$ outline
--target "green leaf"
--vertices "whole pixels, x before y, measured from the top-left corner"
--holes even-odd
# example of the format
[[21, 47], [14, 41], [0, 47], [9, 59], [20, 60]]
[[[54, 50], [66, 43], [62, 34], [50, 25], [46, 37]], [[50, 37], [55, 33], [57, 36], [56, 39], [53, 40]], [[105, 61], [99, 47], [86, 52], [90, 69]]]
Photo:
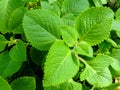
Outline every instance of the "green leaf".
[[67, 81], [67, 82], [62, 84], [60, 90], [82, 90], [82, 85], [80, 83], [76, 82], [71, 79]]
[[106, 87], [99, 89], [97, 90], [118, 90], [120, 89], [116, 89], [120, 87], [120, 82], [118, 83], [114, 83]]
[[41, 1], [41, 7], [45, 9], [53, 12], [57, 14], [56, 15], [60, 16], [61, 15], [61, 11], [59, 6], [57, 2], [55, 2], [51, 4], [49, 2], [45, 1]]
[[100, 0], [93, 0], [94, 3], [96, 7], [101, 7], [102, 5], [102, 1]]
[[25, 11], [24, 7], [20, 7], [15, 10], [14, 11], [11, 15], [11, 17], [9, 19], [8, 26], [10, 30], [11, 31], [16, 34], [20, 34], [23, 33], [22, 22], [22, 21]]
[[96, 87], [104, 87], [110, 85], [112, 83], [112, 79], [111, 74], [108, 68], [108, 67], [113, 61], [114, 60], [110, 57], [106, 55], [99, 54], [97, 57], [90, 61], [84, 61], [84, 62], [86, 66], [85, 70], [81, 73], [80, 78], [81, 80], [85, 80], [85, 78], [88, 82]]
[[[10, 19], [12, 13], [18, 8], [22, 5], [22, 0], [16, 0], [18, 1], [14, 0], [0, 0], [0, 27], [1, 25], [0, 31], [3, 33], [10, 32], [9, 28], [8, 27], [8, 23]], [[14, 20], [16, 19], [15, 17]]]
[[4, 36], [0, 34], [0, 51], [3, 51], [5, 49], [6, 45], [8, 42]]
[[7, 51], [0, 54], [0, 75], [3, 77], [5, 77], [9, 76], [18, 71], [21, 66], [22, 63], [17, 61], [12, 60], [9, 55], [9, 52]]
[[63, 41], [58, 41], [54, 43], [50, 49], [50, 50], [47, 57], [45, 65], [44, 72], [45, 74], [44, 75], [43, 86], [46, 87], [51, 86], [58, 85], [70, 79], [75, 76], [75, 75], [79, 69], [79, 61], [77, 59], [73, 58], [73, 56], [70, 49], [65, 45]]
[[76, 82], [71, 79], [66, 82], [58, 86], [54, 87], [53, 86], [49, 87], [45, 87], [45, 90], [82, 90], [82, 85], [81, 84]]
[[112, 26], [112, 30], [114, 30], [120, 32], [120, 20], [114, 20]]
[[113, 76], [116, 77], [120, 76], [120, 68], [119, 70], [120, 66], [120, 49], [113, 49], [111, 55], [115, 60], [114, 61], [111, 65], [111, 68], [110, 69]]
[[78, 33], [74, 28], [67, 26], [63, 26], [65, 27], [61, 27], [60, 29], [62, 33], [62, 37], [66, 44], [71, 47], [76, 44], [79, 36], [78, 37]]
[[10, 86], [6, 80], [4, 80], [0, 75], [0, 90], [12, 90]]
[[23, 22], [24, 31], [26, 35], [27, 39], [28, 38], [32, 45], [36, 47], [37, 49], [42, 50], [48, 50], [53, 42], [54, 42], [58, 39], [60, 38], [60, 30], [58, 29], [62, 24], [63, 26], [63, 23], [61, 19], [53, 13], [49, 11], [40, 9], [41, 10], [37, 9], [39, 10], [33, 10], [26, 13], [25, 14]]
[[66, 13], [75, 13], [73, 14], [77, 15], [85, 10], [89, 8], [89, 4], [88, 0], [64, 0], [63, 5], [62, 11]]
[[10, 76], [11, 75], [19, 70], [24, 60], [25, 62], [26, 60], [26, 48], [23, 42], [21, 41], [19, 41], [10, 51], [10, 52], [7, 51], [0, 54], [0, 75], [4, 77]]
[[12, 90], [36, 90], [36, 86], [35, 79], [34, 77], [21, 77], [15, 80], [11, 83]]
[[46, 56], [47, 52], [38, 50], [33, 47], [30, 49], [30, 55], [32, 62], [39, 66], [42, 66], [43, 64], [44, 58], [45, 60], [45, 54]]
[[112, 26], [113, 16], [114, 14], [111, 9], [103, 7], [99, 7], [95, 8], [91, 8], [80, 14], [80, 15], [76, 20], [75, 28], [78, 30], [80, 37], [80, 41], [82, 41], [82, 40], [87, 42], [91, 45], [95, 45], [99, 43], [108, 37], [109, 34]]
[[18, 41], [16, 45], [10, 50], [10, 55], [11, 59], [17, 61], [21, 62], [26, 61], [26, 47], [24, 43], [20, 40], [21, 41]]
[[74, 51], [78, 54], [84, 55], [89, 57], [93, 57], [93, 50], [91, 46], [87, 43], [83, 41], [81, 41], [81, 43], [80, 41], [78, 45], [74, 47]]
[[74, 27], [75, 18], [74, 14], [70, 13], [68, 13], [63, 16], [62, 17], [63, 20], [65, 24], [66, 25]]
[[120, 21], [120, 8], [116, 11], [115, 16], [118, 21], [119, 19]]

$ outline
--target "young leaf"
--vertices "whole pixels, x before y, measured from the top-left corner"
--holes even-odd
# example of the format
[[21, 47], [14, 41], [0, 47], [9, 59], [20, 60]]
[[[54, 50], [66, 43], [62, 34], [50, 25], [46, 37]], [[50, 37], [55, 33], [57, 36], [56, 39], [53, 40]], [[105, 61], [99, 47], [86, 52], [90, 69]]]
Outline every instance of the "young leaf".
[[62, 33], [62, 37], [66, 44], [71, 47], [76, 44], [79, 36], [78, 37], [78, 33], [74, 28], [67, 26], [63, 26], [65, 27], [61, 27], [60, 29]]
[[108, 67], [113, 61], [111, 57], [104, 55], [101, 54], [97, 56], [97, 57], [90, 61], [84, 61], [84, 62], [86, 66], [85, 70], [81, 73], [80, 78], [81, 80], [85, 80], [85, 78], [88, 82], [96, 87], [104, 87], [110, 85], [112, 83], [112, 79], [111, 74], [108, 68]]
[[44, 72], [45, 73], [44, 76], [43, 84], [45, 88], [46, 87], [51, 86], [58, 85], [70, 79], [75, 76], [75, 75], [79, 69], [79, 61], [76, 59], [72, 58], [72, 54], [70, 49], [65, 45], [63, 41], [58, 41], [54, 43], [50, 49], [50, 50], [47, 57], [45, 65]]
[[113, 49], [111, 55], [114, 59], [115, 58], [114, 62], [111, 64], [111, 68], [110, 69], [113, 76], [113, 77], [117, 77], [120, 76], [120, 68], [119, 70], [120, 66], [120, 56], [119, 58], [120, 54], [120, 49]]
[[53, 13], [49, 11], [40, 9], [41, 10], [33, 10], [26, 13], [25, 14], [23, 22], [24, 31], [26, 35], [26, 37], [30, 40], [31, 44], [37, 48], [37, 49], [42, 50], [48, 50], [53, 42], [54, 42], [58, 39], [60, 38], [60, 32], [58, 28], [59, 27], [62, 25], [63, 25], [63, 23], [61, 19]]
[[21, 77], [15, 80], [11, 83], [12, 90], [36, 90], [36, 86], [35, 79], [34, 77]]
[[4, 80], [0, 75], [0, 90], [12, 90], [10, 86], [6, 80]]
[[76, 20], [75, 28], [78, 30], [80, 37], [81, 42], [82, 40], [87, 42], [91, 45], [95, 45], [99, 43], [108, 37], [109, 34], [112, 26], [112, 23], [114, 14], [111, 9], [103, 7], [99, 7], [95, 8], [91, 8], [80, 14], [80, 15]]
[[93, 57], [93, 50], [91, 46], [87, 43], [83, 41], [81, 41], [81, 43], [80, 41], [78, 45], [74, 47], [74, 51], [78, 54], [84, 55], [89, 57]]
[[0, 51], [3, 51], [5, 49], [6, 45], [8, 42], [3, 35], [0, 34]]
[[[22, 5], [22, 0], [16, 0], [18, 1], [14, 0], [0, 0], [0, 16], [1, 14], [0, 19], [0, 27], [1, 25], [0, 30], [2, 33], [10, 32], [9, 27], [8, 29], [8, 24], [11, 14], [18, 8]], [[15, 21], [15, 18], [14, 19]]]
[[63, 12], [68, 13], [75, 13], [73, 14], [77, 15], [85, 10], [89, 8], [89, 4], [88, 0], [64, 0], [63, 5], [63, 9], [62, 7]]

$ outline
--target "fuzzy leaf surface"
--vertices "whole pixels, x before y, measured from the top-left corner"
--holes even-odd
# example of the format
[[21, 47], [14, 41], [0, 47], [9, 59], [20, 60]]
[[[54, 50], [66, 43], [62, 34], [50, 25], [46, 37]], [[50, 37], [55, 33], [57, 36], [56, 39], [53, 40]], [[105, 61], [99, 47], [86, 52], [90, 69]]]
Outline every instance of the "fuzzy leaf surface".
[[87, 10], [80, 14], [76, 20], [75, 28], [78, 30], [80, 37], [81, 42], [82, 40], [87, 42], [91, 45], [95, 45], [99, 43], [108, 37], [109, 34], [112, 27], [112, 23], [114, 14], [112, 10], [108, 8], [102, 7], [99, 7], [95, 8], [91, 8]]
[[51, 12], [46, 10], [39, 9], [37, 10], [33, 10], [26, 13], [25, 14], [23, 22], [24, 31], [26, 35], [27, 39], [28, 38], [32, 45], [36, 47], [37, 49], [42, 50], [48, 50], [53, 42], [54, 42], [58, 39], [60, 38], [60, 32], [58, 28], [62, 25], [63, 25], [63, 23], [61, 19], [55, 14]]
[[103, 87], [111, 84], [112, 82], [111, 74], [108, 68], [108, 67], [113, 61], [111, 57], [104, 55], [101, 54], [97, 56], [97, 57], [90, 61], [85, 61], [86, 68], [85, 69], [81, 74], [80, 76], [81, 80], [85, 80], [85, 78], [88, 82], [97, 87]]
[[45, 65], [44, 72], [45, 73], [44, 76], [43, 84], [46, 88], [48, 86], [58, 85], [70, 79], [75, 76], [75, 75], [79, 69], [79, 61], [76, 59], [72, 57], [72, 54], [70, 49], [65, 45], [63, 41], [58, 41], [54, 43], [50, 49], [50, 50], [47, 57]]

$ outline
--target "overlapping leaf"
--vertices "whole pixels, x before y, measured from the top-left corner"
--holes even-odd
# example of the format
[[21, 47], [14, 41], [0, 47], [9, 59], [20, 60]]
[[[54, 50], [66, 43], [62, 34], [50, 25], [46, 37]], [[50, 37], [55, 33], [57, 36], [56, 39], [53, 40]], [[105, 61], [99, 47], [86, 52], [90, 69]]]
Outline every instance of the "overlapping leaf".
[[0, 51], [4, 50], [6, 45], [8, 42], [3, 35], [0, 34]]
[[50, 87], [46, 87], [45, 90], [82, 90], [82, 85], [81, 84], [76, 82], [71, 79], [66, 82], [62, 84], [57, 87], [58, 86], [54, 87], [52, 86]]
[[78, 60], [72, 57], [72, 54], [70, 49], [65, 45], [63, 41], [58, 41], [54, 43], [51, 48], [48, 54], [47, 59], [45, 64], [44, 73], [45, 73], [44, 76], [43, 84], [45, 87], [50, 86], [58, 85], [72, 78], [76, 74], [79, 69], [79, 64]]
[[35, 78], [33, 77], [21, 77], [15, 80], [11, 83], [12, 90], [36, 90], [36, 85]]
[[76, 20], [76, 24], [75, 26], [78, 31], [80, 36], [80, 40], [82, 41], [83, 40], [87, 42], [91, 45], [94, 45], [99, 43], [105, 39], [106, 38], [107, 38], [110, 32], [112, 25], [113, 17], [113, 13], [111, 9], [103, 7], [99, 7], [97, 8], [91, 8], [80, 14], [80, 15]]
[[0, 75], [0, 90], [12, 90], [10, 86], [6, 80], [4, 80]]
[[89, 4], [88, 0], [64, 0], [63, 5], [63, 9], [62, 7], [63, 12], [67, 13], [71, 13], [70, 12], [75, 14], [76, 15], [77, 15], [85, 10], [89, 8]]
[[60, 31], [61, 29], [63, 39], [67, 45], [71, 47], [76, 44], [79, 36], [78, 37], [78, 33], [74, 28], [67, 26], [63, 26], [65, 27], [61, 27]]
[[[8, 26], [8, 23], [12, 13], [18, 8], [21, 6], [22, 6], [22, 0], [16, 0], [18, 1], [14, 0], [0, 0], [0, 27], [1, 25], [0, 31], [4, 33], [9, 32], [10, 32], [10, 30]], [[18, 18], [14, 18], [14, 19], [18, 19], [19, 17]], [[21, 18], [21, 20], [22, 20], [22, 19]]]
[[54, 42], [58, 39], [60, 38], [60, 32], [58, 28], [59, 27], [62, 25], [63, 25], [63, 23], [61, 19], [53, 13], [49, 11], [45, 10], [32, 10], [34, 11], [30, 11], [25, 14], [23, 24], [24, 30], [27, 38], [28, 38], [32, 45], [36, 47], [37, 49], [41, 50], [45, 50], [49, 49], [49, 48], [53, 42]]
[[10, 55], [8, 51], [6, 51], [0, 54], [0, 74], [2, 77], [6, 77], [11, 75], [19, 70], [24, 60], [25, 62], [26, 58], [26, 53], [24, 45], [24, 43], [20, 41], [21, 42], [16, 43], [18, 44], [16, 45], [11, 49], [10, 53]]
[[119, 58], [120, 54], [120, 49], [113, 49], [111, 55], [111, 56], [116, 59], [114, 61], [111, 65], [111, 69], [110, 69], [113, 76], [113, 77], [117, 77], [120, 76], [120, 68], [119, 70], [120, 66], [120, 56]]
[[83, 41], [80, 41], [82, 42], [78, 42], [80, 43], [74, 47], [74, 51], [78, 54], [88, 56], [89, 57], [93, 57], [93, 50], [91, 46], [87, 43]]
[[113, 61], [111, 57], [104, 55], [100, 55], [102, 54], [99, 55], [94, 59], [90, 61], [85, 61], [86, 68], [85, 69], [81, 74], [80, 76], [81, 80], [85, 80], [85, 79], [90, 83], [96, 87], [102, 87], [110, 85], [112, 83], [112, 79], [111, 74], [108, 68], [108, 67]]

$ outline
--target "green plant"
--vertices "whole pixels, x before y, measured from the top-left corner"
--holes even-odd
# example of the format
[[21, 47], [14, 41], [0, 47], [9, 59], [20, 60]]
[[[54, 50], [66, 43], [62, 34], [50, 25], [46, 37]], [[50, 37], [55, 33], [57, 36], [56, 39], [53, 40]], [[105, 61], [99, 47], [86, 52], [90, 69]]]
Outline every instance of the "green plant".
[[120, 87], [120, 82], [114, 83], [116, 78], [120, 77], [120, 55], [120, 9], [110, 5], [108, 0], [0, 0], [0, 62], [0, 90], [62, 90], [116, 90], [119, 85]]

